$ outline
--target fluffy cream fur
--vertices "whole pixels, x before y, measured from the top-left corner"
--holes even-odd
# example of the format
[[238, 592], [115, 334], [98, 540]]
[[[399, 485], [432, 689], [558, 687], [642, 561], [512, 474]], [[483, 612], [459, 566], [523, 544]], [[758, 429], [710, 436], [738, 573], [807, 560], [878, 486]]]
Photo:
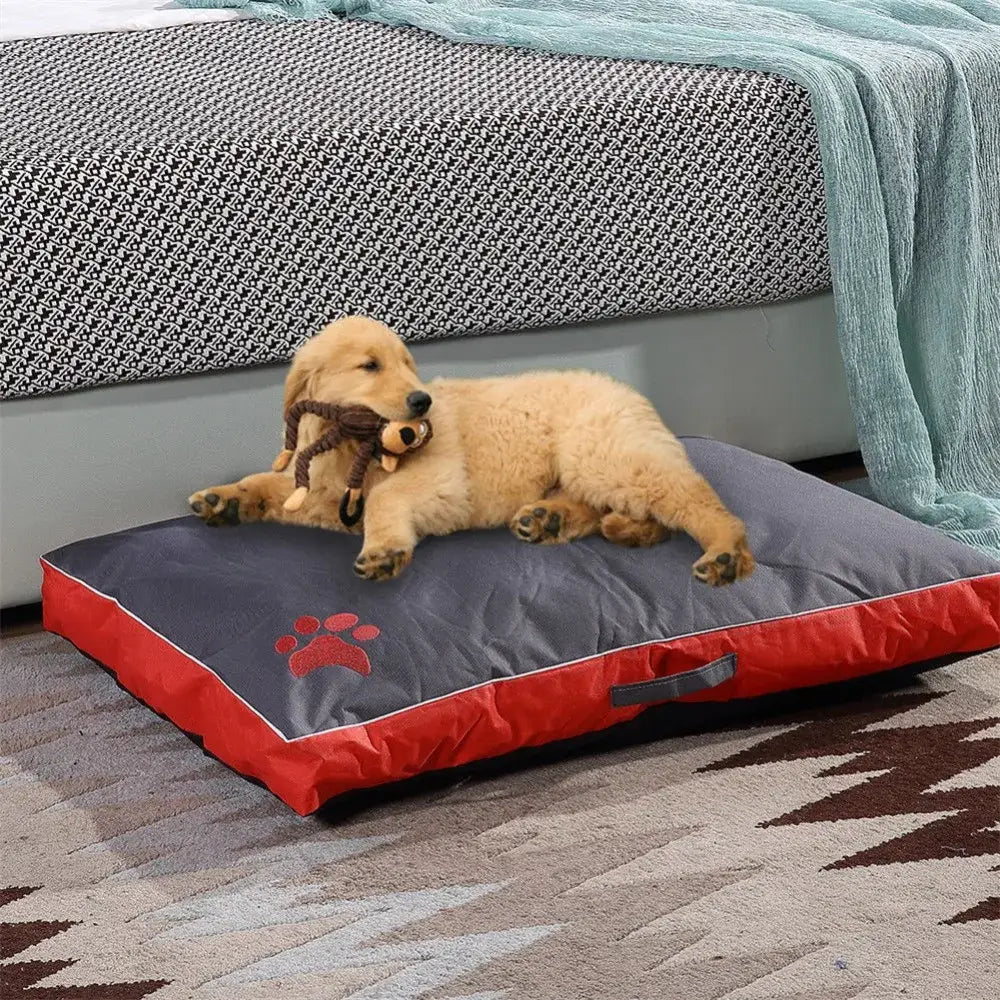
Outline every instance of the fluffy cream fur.
[[[330, 324], [297, 352], [286, 380], [285, 409], [301, 398], [364, 404], [391, 420], [411, 417], [405, 398], [420, 389], [432, 396], [433, 439], [421, 452], [403, 459], [398, 470], [388, 475], [373, 465], [368, 475], [363, 547], [354, 570], [367, 579], [390, 579], [410, 562], [421, 537], [508, 524], [517, 538], [551, 545], [598, 532], [613, 541], [632, 545], [654, 544], [677, 528], [690, 534], [705, 550], [694, 566], [695, 576], [712, 585], [724, 584], [749, 575], [754, 567], [742, 522], [727, 510], [707, 482], [694, 470], [680, 442], [663, 424], [649, 402], [634, 390], [603, 375], [585, 372], [548, 372], [475, 380], [439, 379], [423, 384], [405, 344], [385, 325], [363, 317], [350, 317]], [[337, 510], [353, 455], [349, 444], [313, 460], [310, 491], [303, 507], [291, 513], [281, 506], [295, 486], [289, 473], [266, 472], [192, 494], [191, 508], [212, 525], [271, 519], [344, 531]], [[299, 448], [306, 448], [322, 431], [323, 421], [308, 415], [300, 423]]]

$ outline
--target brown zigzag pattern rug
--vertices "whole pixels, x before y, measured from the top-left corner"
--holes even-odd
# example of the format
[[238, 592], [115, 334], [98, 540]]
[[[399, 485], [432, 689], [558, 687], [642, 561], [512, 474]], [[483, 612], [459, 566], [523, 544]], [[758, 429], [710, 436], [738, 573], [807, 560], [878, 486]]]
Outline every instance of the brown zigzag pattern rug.
[[994, 1000], [1000, 937], [1000, 654], [996, 651], [913, 676], [805, 696], [773, 713], [708, 731], [653, 740], [655, 725], [528, 768], [499, 767], [336, 803], [321, 816], [299, 819], [264, 791], [230, 772], [116, 686], [110, 677], [60, 640], [39, 634], [5, 641], [0, 681], [3, 759], [0, 777], [1, 997], [24, 1000], [411, 1000], [884, 1000]]

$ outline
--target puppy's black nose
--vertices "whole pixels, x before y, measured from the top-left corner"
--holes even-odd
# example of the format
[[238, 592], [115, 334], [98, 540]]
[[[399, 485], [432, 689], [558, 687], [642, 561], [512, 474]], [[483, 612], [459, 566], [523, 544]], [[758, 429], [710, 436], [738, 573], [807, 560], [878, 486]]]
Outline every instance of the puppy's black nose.
[[423, 391], [413, 391], [406, 398], [406, 402], [411, 412], [415, 416], [422, 416], [428, 411], [432, 403], [431, 395]]

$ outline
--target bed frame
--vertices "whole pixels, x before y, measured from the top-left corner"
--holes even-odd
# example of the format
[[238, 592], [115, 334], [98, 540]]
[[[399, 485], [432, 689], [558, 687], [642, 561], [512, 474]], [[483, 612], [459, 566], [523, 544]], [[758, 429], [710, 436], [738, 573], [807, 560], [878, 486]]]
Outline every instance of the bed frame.
[[[196, 489], [267, 468], [280, 442], [281, 365], [9, 401], [0, 406], [0, 605], [6, 607], [38, 600], [40, 577], [37, 558], [44, 552], [71, 541], [185, 513], [185, 498]], [[646, 393], [675, 433], [716, 437], [780, 459], [797, 461], [853, 451], [857, 444], [836, 337], [831, 295], [826, 294], [769, 306], [681, 313], [532, 332], [416, 344], [413, 351], [424, 377], [443, 375], [478, 376], [546, 368], [584, 368], [608, 372]]]

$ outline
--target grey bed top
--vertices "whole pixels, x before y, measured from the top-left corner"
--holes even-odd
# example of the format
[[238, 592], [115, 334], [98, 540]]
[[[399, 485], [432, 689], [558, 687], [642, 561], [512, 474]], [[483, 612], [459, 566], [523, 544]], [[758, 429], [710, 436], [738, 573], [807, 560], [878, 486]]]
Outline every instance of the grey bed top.
[[489, 334], [597, 319], [793, 298], [829, 286], [824, 193], [815, 127], [806, 93], [788, 80], [749, 72], [552, 55], [448, 42], [418, 31], [357, 22], [268, 23], [248, 22], [8, 42], [0, 50], [0, 91], [19, 96], [0, 115], [0, 271], [9, 282], [0, 317], [0, 399], [278, 361], [324, 322], [346, 312], [376, 314], [412, 340]]

